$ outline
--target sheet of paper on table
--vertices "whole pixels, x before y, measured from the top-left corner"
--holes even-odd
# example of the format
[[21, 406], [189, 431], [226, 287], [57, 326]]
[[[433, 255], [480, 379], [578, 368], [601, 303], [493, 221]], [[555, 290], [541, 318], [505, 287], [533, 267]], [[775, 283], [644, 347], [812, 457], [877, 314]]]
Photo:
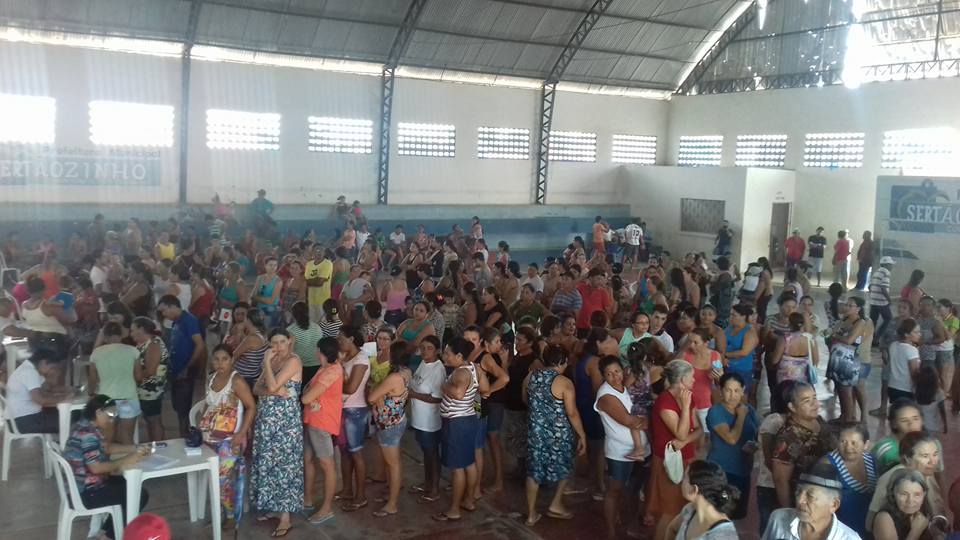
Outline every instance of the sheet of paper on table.
[[138, 462], [141, 468], [146, 469], [161, 469], [169, 467], [177, 463], [180, 460], [157, 454], [152, 454]]

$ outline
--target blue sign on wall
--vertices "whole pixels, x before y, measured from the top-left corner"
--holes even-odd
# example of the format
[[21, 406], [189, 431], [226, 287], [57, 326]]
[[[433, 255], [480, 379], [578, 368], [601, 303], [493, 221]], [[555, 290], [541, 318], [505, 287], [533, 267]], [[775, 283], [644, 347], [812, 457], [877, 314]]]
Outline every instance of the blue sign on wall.
[[928, 178], [919, 185], [907, 186], [897, 185], [891, 186], [891, 197], [889, 219], [889, 230], [920, 233], [945, 233], [960, 234], [960, 191], [954, 189], [954, 193], [949, 193], [945, 187]]
[[161, 182], [161, 172], [160, 153], [155, 150], [112, 149], [101, 151], [79, 148], [70, 148], [33, 145], [0, 145], [0, 186], [117, 186], [132, 187], [159, 186]]

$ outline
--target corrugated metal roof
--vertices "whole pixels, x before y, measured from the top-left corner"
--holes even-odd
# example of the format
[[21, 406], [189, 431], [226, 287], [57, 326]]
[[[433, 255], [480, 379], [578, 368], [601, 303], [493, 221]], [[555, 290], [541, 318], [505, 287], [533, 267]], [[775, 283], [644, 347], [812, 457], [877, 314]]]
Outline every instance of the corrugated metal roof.
[[[399, 65], [545, 79], [595, 0], [429, 0]], [[385, 62], [412, 0], [201, 0], [195, 43], [250, 50], [378, 62]], [[717, 37], [723, 23], [745, 0], [616, 0], [598, 21], [560, 80], [600, 85], [676, 90], [682, 75], [700, 59], [696, 56]], [[186, 40], [191, 0], [3, 0], [0, 4], [0, 24], [37, 29], [174, 40]], [[843, 0], [810, 0], [810, 10], [786, 6], [795, 0], [770, 0], [772, 8], [783, 3], [782, 12], [770, 20], [765, 32], [820, 26], [839, 20]], [[814, 48], [797, 37], [796, 49], [780, 52], [775, 46], [739, 44], [730, 53], [759, 55], [761, 64], [780, 65], [788, 55], [794, 62]], [[943, 40], [945, 50], [957, 50], [960, 36], [956, 22], [951, 20], [952, 33]], [[897, 9], [913, 9], [906, 0], [881, 0]], [[745, 30], [742, 37], [759, 37], [761, 31]], [[723, 70], [714, 69], [709, 76], [724, 76]], [[745, 72], [743, 64], [732, 71]]]

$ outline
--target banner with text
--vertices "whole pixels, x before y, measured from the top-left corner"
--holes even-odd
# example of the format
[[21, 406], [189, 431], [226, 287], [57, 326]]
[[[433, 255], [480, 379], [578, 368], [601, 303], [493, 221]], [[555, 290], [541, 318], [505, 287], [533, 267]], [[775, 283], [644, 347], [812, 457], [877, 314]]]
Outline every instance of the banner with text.
[[890, 185], [890, 202], [889, 217], [891, 230], [920, 233], [943, 233], [960, 234], [960, 190], [955, 179], [940, 179], [926, 178], [918, 185]]
[[88, 186], [92, 187], [121, 186], [155, 187], [161, 185], [161, 157], [159, 150], [141, 149], [125, 149], [115, 148], [100, 150], [86, 148], [56, 147], [45, 145], [0, 145], [0, 186]]

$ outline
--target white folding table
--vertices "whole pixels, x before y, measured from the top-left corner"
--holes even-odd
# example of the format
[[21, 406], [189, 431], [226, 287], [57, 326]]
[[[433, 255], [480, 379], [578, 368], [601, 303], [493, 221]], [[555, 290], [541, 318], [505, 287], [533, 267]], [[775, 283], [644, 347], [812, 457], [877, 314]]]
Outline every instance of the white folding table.
[[[177, 461], [160, 467], [152, 467], [148, 464], [140, 463], [125, 469], [123, 473], [127, 489], [127, 500], [126, 511], [128, 523], [139, 514], [139, 506], [143, 481], [150, 479], [185, 474], [187, 478], [188, 500], [190, 521], [194, 522], [204, 517], [207, 492], [210, 498], [213, 539], [221, 540], [221, 518], [219, 472], [219, 456], [205, 444], [201, 446], [201, 454], [197, 456], [189, 456], [185, 454], [185, 439], [166, 440], [167, 448], [157, 448], [156, 454]], [[207, 480], [209, 492], [202, 485], [203, 480]]]
[[64, 450], [70, 434], [72, 412], [83, 409], [91, 396], [83, 395], [78, 395], [70, 399], [57, 404], [59, 427], [58, 432], [60, 449]]

